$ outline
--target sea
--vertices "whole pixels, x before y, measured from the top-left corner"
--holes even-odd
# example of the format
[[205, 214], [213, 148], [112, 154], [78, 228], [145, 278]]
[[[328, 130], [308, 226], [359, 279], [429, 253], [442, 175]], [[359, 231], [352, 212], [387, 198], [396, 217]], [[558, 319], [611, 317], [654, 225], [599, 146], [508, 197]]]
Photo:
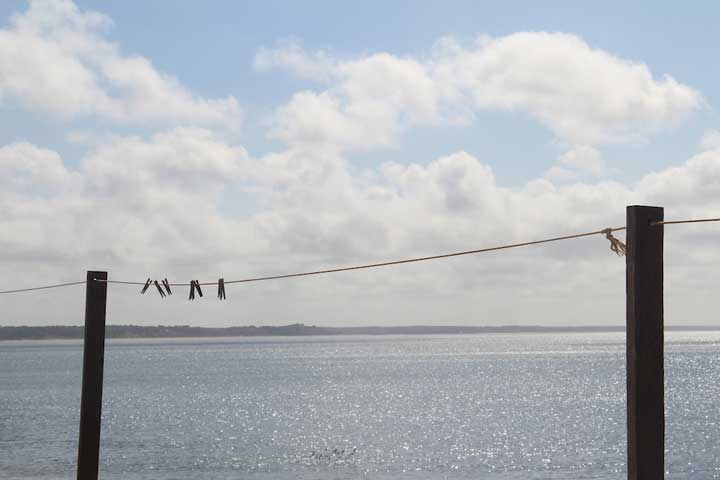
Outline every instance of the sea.
[[[511, 334], [365, 336], [109, 340], [106, 346], [100, 470], [101, 479], [318, 479], [626, 479], [625, 337], [623, 333], [515, 333]], [[0, 341], [0, 479], [75, 479], [81, 383], [82, 343], [78, 341]], [[720, 332], [672, 332], [666, 332], [666, 479], [720, 479]]]

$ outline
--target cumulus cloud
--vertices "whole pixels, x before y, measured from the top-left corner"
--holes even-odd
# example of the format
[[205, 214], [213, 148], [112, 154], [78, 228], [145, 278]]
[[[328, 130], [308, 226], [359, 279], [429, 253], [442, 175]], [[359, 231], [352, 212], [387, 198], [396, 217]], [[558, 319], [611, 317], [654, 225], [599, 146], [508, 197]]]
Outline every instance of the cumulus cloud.
[[13, 17], [9, 27], [0, 31], [0, 101], [4, 103], [15, 102], [42, 113], [49, 113], [63, 117], [92, 116], [119, 122], [140, 123], [183, 123], [238, 126], [240, 119], [240, 108], [235, 98], [207, 99], [194, 95], [175, 78], [159, 71], [144, 57], [123, 55], [117, 45], [106, 39], [105, 34], [112, 24], [111, 19], [99, 13], [81, 11], [71, 0], [32, 0], [27, 11]]
[[47, 192], [62, 191], [72, 187], [75, 179], [73, 175], [66, 170], [61, 158], [56, 152], [40, 148], [27, 142], [20, 142], [0, 147], [0, 170], [3, 174], [0, 178], [1, 193], [16, 192], [24, 192], [34, 194], [43, 194]]
[[572, 180], [584, 177], [602, 177], [606, 175], [608, 171], [607, 165], [600, 151], [590, 146], [584, 145], [574, 147], [561, 155], [558, 161], [559, 165], [551, 167], [545, 174], [548, 178], [560, 180]]
[[281, 47], [272, 49], [261, 48], [255, 56], [254, 64], [257, 69], [263, 71], [279, 67], [288, 69], [299, 77], [319, 81], [329, 81], [334, 77], [334, 73], [336, 66], [336, 62], [329, 53], [322, 51], [311, 53], [306, 52], [297, 41], [288, 40], [281, 43]]
[[560, 138], [576, 143], [589, 144], [635, 140], [662, 127], [674, 124], [702, 102], [698, 91], [679, 83], [668, 75], [656, 80], [646, 65], [620, 58], [602, 50], [594, 49], [578, 36], [564, 33], [524, 32], [497, 38], [483, 38], [474, 48], [462, 49], [448, 58], [441, 57], [435, 61], [440, 75], [445, 79], [457, 78], [456, 85], [470, 97], [478, 108], [502, 109], [526, 111], [546, 126]]
[[[243, 148], [226, 145], [209, 131], [196, 128], [178, 128], [148, 137], [118, 137], [101, 142], [84, 157], [76, 171], [66, 168], [58, 154], [26, 143], [13, 144], [0, 148], [0, 169], [4, 172], [0, 181], [0, 223], [4, 238], [0, 243], [6, 253], [22, 250], [24, 259], [31, 254], [37, 258], [45, 258], [50, 251], [57, 261], [71, 262], [76, 259], [97, 256], [105, 261], [125, 263], [188, 262], [207, 257], [211, 250], [222, 256], [229, 244], [225, 242], [233, 222], [221, 215], [217, 207], [226, 185], [243, 183], [249, 155]], [[24, 231], [33, 235], [17, 235]]]
[[[323, 92], [304, 91], [295, 94], [289, 103], [276, 111], [272, 118], [270, 134], [292, 145], [331, 145], [341, 149], [367, 150], [375, 147], [392, 145], [401, 131], [407, 126], [441, 123], [442, 114], [435, 84], [420, 62], [410, 59], [401, 59], [388, 54], [378, 54], [359, 61], [341, 63], [330, 72], [338, 84]], [[286, 66], [296, 69], [287, 63], [276, 63]]]
[[66, 222], [66, 212], [72, 210], [81, 188], [82, 177], [66, 168], [59, 154], [53, 151], [41, 148], [26, 142], [20, 142], [0, 147], [0, 231], [0, 256], [8, 266], [6, 272], [12, 272], [10, 265], [16, 262], [25, 266], [56, 262], [66, 256], [68, 247], [72, 244], [73, 223]]
[[[158, 71], [147, 58], [125, 55], [105, 37], [112, 20], [100, 14], [80, 11], [71, 1], [36, 0], [0, 34], [0, 100], [63, 116], [88, 115], [115, 121], [171, 124], [137, 135], [68, 133], [68, 139], [86, 150], [73, 159], [26, 141], [0, 146], [0, 254], [6, 269], [27, 274], [0, 277], [0, 287], [81, 279], [85, 268], [104, 268], [116, 279], [168, 278], [175, 280], [248, 277], [463, 250], [623, 224], [625, 205], [639, 203], [666, 205], [672, 217], [715, 215], [720, 206], [720, 157], [710, 133], [704, 151], [676, 167], [648, 174], [632, 185], [610, 180], [598, 145], [639, 140], [678, 121], [702, 103], [701, 94], [671, 78], [653, 76], [647, 67], [593, 48], [575, 35], [536, 32], [481, 39], [469, 45], [442, 38], [425, 57], [403, 57], [383, 52], [352, 58], [336, 58], [326, 52], [306, 53], [297, 43], [259, 51], [254, 63], [259, 70], [281, 67], [323, 86], [296, 93], [270, 120], [270, 135], [287, 142], [287, 149], [254, 156], [207, 126], [237, 121], [239, 110], [234, 98], [210, 100], [198, 97], [173, 78]], [[229, 287], [229, 304], [240, 308], [220, 308], [217, 302], [194, 302], [191, 314], [183, 302], [138, 297], [135, 289], [113, 288], [110, 298], [110, 322], [219, 324], [304, 322], [325, 324], [378, 323], [620, 323], [624, 306], [623, 262], [610, 254], [606, 239], [601, 237], [448, 261], [311, 279]], [[414, 126], [468, 124], [476, 111], [520, 111], [538, 120], [569, 148], [545, 176], [511, 188], [498, 183], [488, 159], [452, 147], [440, 158], [401, 158], [372, 168], [352, 164], [346, 152], [392, 146], [403, 131]], [[692, 294], [668, 307], [687, 306], [690, 313], [677, 321], [703, 321], [698, 299], [713, 283], [694, 280], [712, 274], [701, 268], [718, 254], [687, 230], [668, 237], [668, 285], [693, 285]], [[3, 304], [3, 324], [80, 322], [66, 310], [13, 297]], [[692, 239], [693, 249], [673, 248]]]
[[[577, 35], [543, 32], [521, 32], [498, 38], [482, 37], [474, 44], [465, 46], [450, 38], [441, 39], [426, 58], [402, 57], [385, 52], [349, 59], [333, 59], [325, 52], [307, 53], [297, 44], [286, 44], [274, 50], [262, 49], [256, 58], [256, 65], [262, 68], [281, 67], [305, 78], [320, 79], [329, 84], [325, 91], [297, 93], [286, 106], [279, 108], [274, 117], [273, 135], [292, 144], [327, 142], [351, 149], [385, 146], [394, 141], [400, 131], [411, 126], [470, 122], [474, 111], [492, 110], [525, 112], [545, 126], [563, 141], [583, 145], [641, 141], [648, 135], [675, 124], [703, 103], [700, 93], [668, 76], [656, 79], [645, 64], [624, 59], [592, 47]], [[323, 114], [299, 120], [300, 113], [309, 106]]]
[[708, 150], [713, 149], [720, 149], [720, 130], [709, 130], [702, 135], [701, 141], [701, 145], [703, 148]]
[[[541, 178], [511, 189], [498, 184], [490, 165], [462, 150], [422, 164], [387, 163], [360, 172], [335, 151], [294, 149], [253, 158], [240, 146], [229, 145], [208, 130], [179, 128], [147, 136], [104, 139], [85, 155], [75, 171], [64, 166], [57, 153], [28, 144], [12, 144], [0, 149], [0, 165], [24, 165], [4, 175], [0, 207], [10, 212], [0, 217], [0, 245], [9, 265], [25, 265], [32, 261], [64, 271], [70, 266], [105, 265], [116, 277], [156, 276], [179, 278], [258, 275], [483, 247], [623, 224], [625, 205], [639, 203], [666, 205], [670, 217], [713, 215], [720, 207], [720, 157], [716, 151], [704, 151], [680, 166], [647, 175], [633, 186], [611, 181], [559, 185]], [[288, 302], [303, 306], [304, 315], [317, 315], [319, 323], [407, 323], [528, 321], [570, 323], [577, 309], [539, 311], [548, 301], [569, 302], [569, 298], [591, 300], [593, 311], [584, 312], [583, 323], [622, 318], [622, 262], [612, 256], [603, 237], [420, 266], [252, 287], [252, 295], [236, 289], [231, 292], [242, 297], [249, 313], [242, 316], [244, 322], [279, 323], [295, 320], [291, 311], [265, 299], [280, 295]], [[686, 230], [679, 230], [667, 239], [674, 282], [690, 280], [698, 271], [683, 264], [697, 253], [674, 248], [695, 238]], [[253, 202], [253, 208], [239, 216], [223, 213], [224, 203], [242, 201]], [[213, 312], [215, 324], [236, 321], [231, 311]], [[487, 317], [507, 310], [508, 302], [520, 305], [512, 311], [523, 318]], [[410, 317], [400, 297], [424, 307]], [[229, 189], [243, 191], [242, 196], [225, 197]], [[140, 316], [142, 306], [123, 306]], [[168, 316], [176, 307], [152, 312]], [[698, 249], [716, 258], [701, 242]], [[483, 304], [482, 315], [472, 305]], [[352, 312], [342, 305], [352, 303]]]
[[638, 188], [648, 200], [657, 203], [681, 204], [690, 211], [700, 211], [709, 212], [720, 209], [720, 151], [713, 149], [701, 153], [692, 157], [683, 165], [648, 174], [639, 181]]

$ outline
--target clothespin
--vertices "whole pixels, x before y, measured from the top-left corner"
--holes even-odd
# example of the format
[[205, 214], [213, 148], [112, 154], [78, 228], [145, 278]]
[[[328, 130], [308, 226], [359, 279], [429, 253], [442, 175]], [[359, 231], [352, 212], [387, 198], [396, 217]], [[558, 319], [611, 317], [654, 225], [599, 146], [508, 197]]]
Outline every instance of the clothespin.
[[195, 280], [191, 280], [190, 285], [190, 289], [189, 300], [194, 300], [195, 298]]
[[141, 294], [145, 294], [151, 283], [151, 279], [149, 278], [148, 278], [144, 286], [141, 291]]
[[202, 291], [200, 287], [200, 283], [199, 280], [195, 280], [195, 287], [200, 297], [203, 297], [203, 295]]
[[172, 295], [172, 293], [169, 282], [168, 282], [167, 278], [166, 278], [162, 280], [162, 283], [166, 290], [168, 295]]
[[220, 278], [218, 281], [218, 299], [221, 300], [225, 300], [226, 298], [224, 280], [224, 278]]
[[165, 298], [166, 296], [165, 292], [164, 292], [159, 283], [157, 280], [153, 280], [155, 281], [153, 282], [161, 296], [161, 298]]

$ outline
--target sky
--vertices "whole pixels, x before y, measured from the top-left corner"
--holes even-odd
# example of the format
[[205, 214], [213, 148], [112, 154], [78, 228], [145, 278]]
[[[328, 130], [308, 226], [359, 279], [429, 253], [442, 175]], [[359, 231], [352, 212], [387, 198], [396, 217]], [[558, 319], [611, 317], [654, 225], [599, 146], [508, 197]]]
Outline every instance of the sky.
[[[720, 64], [714, 60], [720, 35], [715, 26], [720, 4], [700, 1], [689, 8], [674, 2], [543, 2], [361, 2], [147, 2], [43, 0], [7, 0], [0, 7], [0, 290], [83, 280], [87, 270], [108, 270], [110, 279], [132, 281], [167, 278], [174, 282], [230, 280], [473, 249], [624, 225], [627, 204], [663, 205], [667, 219], [720, 217]], [[154, 291], [140, 296], [140, 287], [111, 284], [108, 291], [108, 324], [217, 326], [302, 323], [320, 325], [498, 324], [617, 325], [624, 323], [625, 295], [624, 259], [610, 253], [608, 240], [600, 236], [553, 244], [376, 270], [227, 286], [228, 301], [218, 302], [212, 288], [201, 301], [187, 302], [187, 288], [164, 300]], [[672, 325], [717, 323], [710, 309], [717, 290], [720, 224], [665, 227], [665, 322]], [[84, 308], [83, 286], [0, 296], [0, 325], [82, 324]]]

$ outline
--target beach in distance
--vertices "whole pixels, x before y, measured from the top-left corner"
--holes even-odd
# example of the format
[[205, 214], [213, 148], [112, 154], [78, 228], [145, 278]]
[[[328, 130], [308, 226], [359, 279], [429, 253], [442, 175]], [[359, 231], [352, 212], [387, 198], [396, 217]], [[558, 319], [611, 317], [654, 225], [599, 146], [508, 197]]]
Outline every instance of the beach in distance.
[[[185, 325], [171, 326], [107, 325], [106, 330], [106, 338], [132, 338], [219, 337], [270, 336], [359, 335], [407, 335], [452, 334], [508, 333], [615, 332], [625, 332], [625, 326], [551, 326], [529, 325], [465, 326], [424, 325], [406, 326], [371, 326], [339, 327], [306, 325], [302, 323], [280, 326], [199, 327]], [[61, 339], [83, 339], [83, 326], [0, 326], [0, 340]], [[665, 326], [667, 331], [709, 331], [718, 330], [716, 326], [699, 325], [679, 326]]]

